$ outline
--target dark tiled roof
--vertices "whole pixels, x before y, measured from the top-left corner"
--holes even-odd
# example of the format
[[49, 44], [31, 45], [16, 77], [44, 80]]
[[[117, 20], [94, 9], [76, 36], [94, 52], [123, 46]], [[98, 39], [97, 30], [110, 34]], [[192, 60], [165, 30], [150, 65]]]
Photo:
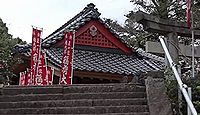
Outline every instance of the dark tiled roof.
[[[146, 58], [140, 57], [139, 59], [138, 56], [130, 55], [117, 54], [109, 53], [98, 52], [82, 50], [75, 50], [74, 53], [74, 65], [73, 65], [75, 70], [83, 70], [109, 73], [113, 73], [129, 75], [136, 75], [140, 73], [145, 73], [149, 71], [157, 70], [161, 70], [163, 68], [164, 64], [165, 63], [148, 58], [144, 57]], [[60, 67], [61, 63], [61, 59], [63, 52], [64, 51], [60, 48], [48, 48], [50, 49], [46, 49], [47, 57], [49, 58], [50, 62]]]
[[30, 44], [21, 45], [17, 44], [12, 50], [12, 53], [15, 54], [20, 54], [24, 55], [28, 57], [31, 55], [31, 49], [32, 45]]
[[162, 57], [160, 57], [156, 55], [150, 53], [146, 53], [145, 51], [140, 48], [137, 48], [136, 52], [140, 55], [144, 57], [147, 57], [152, 59], [155, 60], [159, 61], [164, 63], [164, 58]]
[[[148, 53], [147, 53], [140, 49], [136, 50], [136, 53], [132, 55], [128, 55], [117, 53], [91, 51], [79, 49], [75, 49], [74, 54], [74, 68], [77, 70], [83, 70], [90, 71], [103, 72], [114, 73], [130, 75], [137, 75], [141, 73], [145, 73], [149, 71], [160, 70], [164, 69], [164, 58]], [[45, 49], [44, 49], [47, 55], [48, 60], [53, 64], [58, 67], [61, 67], [61, 58], [63, 53], [63, 49], [59, 48], [47, 48]], [[24, 46], [17, 46], [18, 52], [16, 52], [24, 55], [30, 57], [31, 54], [30, 45], [26, 45], [26, 47]]]

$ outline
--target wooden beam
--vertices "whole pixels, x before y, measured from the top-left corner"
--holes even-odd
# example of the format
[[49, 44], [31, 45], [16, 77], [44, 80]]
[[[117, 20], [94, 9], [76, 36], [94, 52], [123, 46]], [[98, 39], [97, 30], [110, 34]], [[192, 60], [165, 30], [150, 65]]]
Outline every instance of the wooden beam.
[[[149, 32], [164, 34], [165, 35], [172, 32], [176, 33], [180, 36], [187, 37], [191, 37], [191, 29], [188, 28], [186, 24], [186, 21], [185, 23], [183, 22], [179, 22], [172, 20], [166, 19], [162, 19], [145, 13], [140, 11], [139, 11], [135, 13], [134, 18], [135, 21], [142, 24], [144, 28], [144, 30], [145, 30]], [[196, 37], [200, 37], [200, 29], [196, 29], [194, 30], [195, 36]]]

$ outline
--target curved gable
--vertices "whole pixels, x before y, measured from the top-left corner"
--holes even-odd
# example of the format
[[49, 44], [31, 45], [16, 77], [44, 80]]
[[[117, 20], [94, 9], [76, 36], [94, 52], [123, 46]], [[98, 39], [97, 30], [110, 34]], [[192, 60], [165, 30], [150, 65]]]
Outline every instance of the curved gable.
[[[126, 53], [130, 53], [132, 52], [131, 48], [127, 47], [125, 43], [124, 43], [112, 33], [109, 30], [109, 29], [104, 26], [105, 25], [99, 22], [101, 21], [94, 19], [92, 20], [91, 20], [84, 25], [79, 28], [76, 32], [75, 45], [80, 45], [93, 46], [103, 48], [110, 48], [119, 49]], [[63, 45], [64, 41], [62, 40], [55, 44], [56, 47], [59, 47]]]

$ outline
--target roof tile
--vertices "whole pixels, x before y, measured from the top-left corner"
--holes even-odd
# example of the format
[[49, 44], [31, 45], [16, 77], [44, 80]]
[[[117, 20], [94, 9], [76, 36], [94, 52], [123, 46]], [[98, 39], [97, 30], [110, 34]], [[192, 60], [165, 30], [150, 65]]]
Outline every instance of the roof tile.
[[[149, 58], [138, 59], [136, 56], [132, 55], [127, 56], [127, 55], [120, 54], [116, 54], [101, 52], [88, 51], [80, 50], [75, 50], [74, 53], [74, 65], [73, 65], [76, 70], [83, 70], [101, 72], [107, 72], [120, 74], [133, 75], [139, 74], [139, 72], [146, 72], [154, 70], [162, 69], [164, 65], [164, 63], [153, 60]], [[60, 67], [61, 63], [62, 51], [64, 51], [60, 48], [48, 48], [50, 49], [46, 49], [48, 53], [47, 54], [48, 58], [49, 57], [50, 62], [55, 63], [56, 61], [56, 65]]]

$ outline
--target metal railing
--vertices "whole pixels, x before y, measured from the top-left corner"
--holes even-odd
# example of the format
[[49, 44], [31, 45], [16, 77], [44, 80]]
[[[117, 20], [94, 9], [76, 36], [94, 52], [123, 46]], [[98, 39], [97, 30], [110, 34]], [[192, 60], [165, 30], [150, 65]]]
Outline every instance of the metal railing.
[[176, 79], [178, 83], [180, 90], [181, 90], [184, 97], [186, 101], [189, 108], [190, 108], [191, 112], [193, 115], [197, 115], [197, 113], [196, 109], [195, 109], [193, 104], [186, 90], [187, 86], [185, 83], [184, 85], [180, 77], [173, 61], [167, 48], [165, 43], [163, 39], [164, 38], [163, 36], [159, 36], [159, 39], [160, 41], [166, 56], [171, 67], [174, 73]]

